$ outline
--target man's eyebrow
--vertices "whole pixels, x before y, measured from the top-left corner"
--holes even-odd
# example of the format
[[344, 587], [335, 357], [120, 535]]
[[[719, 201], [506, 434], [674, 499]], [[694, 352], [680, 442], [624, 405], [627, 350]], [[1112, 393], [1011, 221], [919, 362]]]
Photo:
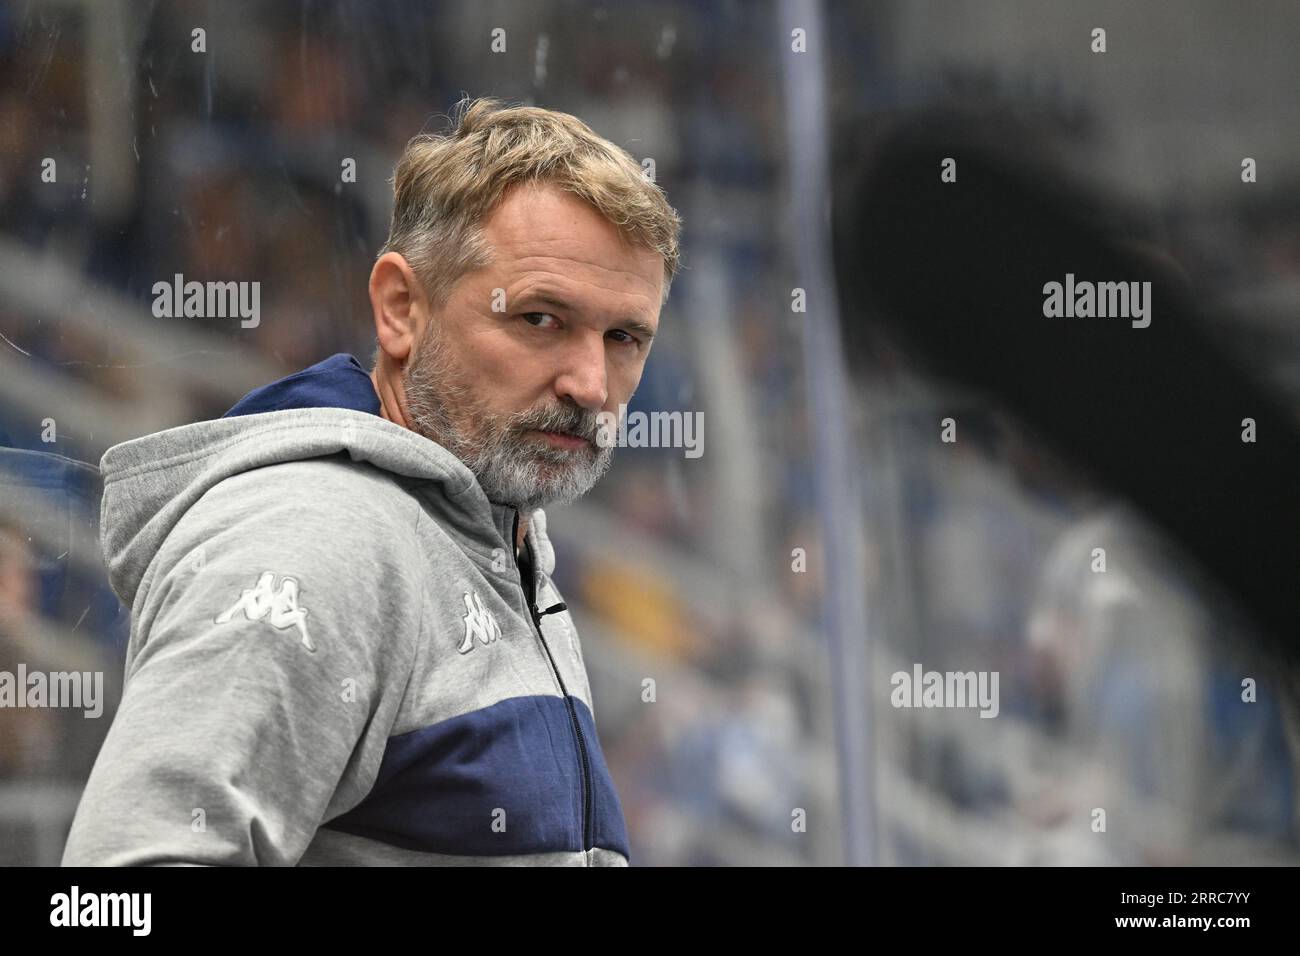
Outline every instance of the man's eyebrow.
[[[570, 312], [580, 311], [554, 293], [546, 292], [532, 292], [519, 297], [521, 302], [535, 302], [549, 305]], [[615, 321], [624, 329], [638, 333], [648, 339], [653, 338], [656, 331], [652, 326], [635, 315], [627, 315]]]

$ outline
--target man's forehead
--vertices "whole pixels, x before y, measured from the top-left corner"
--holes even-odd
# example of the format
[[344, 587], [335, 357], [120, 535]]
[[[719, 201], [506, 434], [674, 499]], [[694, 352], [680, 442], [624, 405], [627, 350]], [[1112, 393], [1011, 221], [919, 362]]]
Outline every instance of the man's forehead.
[[549, 258], [588, 264], [595, 268], [613, 269], [634, 274], [652, 274], [655, 268], [662, 268], [662, 259], [656, 252], [630, 243], [618, 228], [587, 202], [549, 184], [531, 184], [512, 188], [485, 221], [483, 231], [501, 259]]
[[540, 220], [535, 224], [517, 224], [513, 227], [485, 228], [485, 235], [492, 247], [496, 263], [513, 267], [517, 271], [535, 270], [539, 271], [579, 269], [625, 275], [647, 284], [663, 265], [661, 257], [653, 251], [632, 245], [609, 223], [607, 229], [596, 230], [585, 225], [558, 222], [553, 220]]

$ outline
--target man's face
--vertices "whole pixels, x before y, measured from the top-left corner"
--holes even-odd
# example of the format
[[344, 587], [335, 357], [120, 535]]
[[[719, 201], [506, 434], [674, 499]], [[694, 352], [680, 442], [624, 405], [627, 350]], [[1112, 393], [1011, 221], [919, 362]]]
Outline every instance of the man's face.
[[442, 310], [432, 315], [404, 373], [407, 413], [413, 429], [447, 448], [474, 471], [490, 500], [529, 509], [548, 503], [568, 503], [588, 491], [609, 467], [612, 448], [597, 446], [597, 416], [628, 403], [639, 382], [659, 320], [664, 260], [654, 252], [628, 245], [613, 226], [583, 201], [552, 186], [529, 186], [512, 188], [484, 224], [484, 232], [496, 262], [461, 279]]

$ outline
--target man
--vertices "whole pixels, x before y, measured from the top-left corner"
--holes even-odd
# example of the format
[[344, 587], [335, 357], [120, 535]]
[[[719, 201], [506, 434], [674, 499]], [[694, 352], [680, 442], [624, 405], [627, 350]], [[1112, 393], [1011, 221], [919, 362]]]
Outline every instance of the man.
[[133, 613], [123, 702], [85, 791], [65, 850], [65, 864], [628, 864], [623, 814], [597, 740], [580, 642], [557, 587], [543, 504], [570, 501], [586, 492], [610, 464], [596, 417], [628, 401], [639, 381], [678, 260], [679, 218], [631, 157], [566, 114], [481, 100], [463, 104], [448, 136], [417, 136], [398, 161], [390, 238], [373, 269], [369, 288], [379, 350], [369, 377], [353, 357], [342, 354], [249, 394], [221, 419], [176, 428], [111, 448], [104, 457], [103, 546], [114, 588]]

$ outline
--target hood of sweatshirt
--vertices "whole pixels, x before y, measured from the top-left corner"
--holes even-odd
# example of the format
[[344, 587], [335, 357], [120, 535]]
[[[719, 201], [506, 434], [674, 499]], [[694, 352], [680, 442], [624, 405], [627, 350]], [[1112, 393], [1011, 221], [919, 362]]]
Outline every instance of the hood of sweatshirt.
[[[512, 545], [517, 509], [489, 502], [470, 469], [439, 444], [379, 416], [380, 403], [368, 374], [352, 355], [339, 354], [249, 393], [221, 418], [172, 428], [113, 446], [102, 457], [101, 545], [112, 589], [131, 608], [149, 564], [177, 522], [208, 490], [227, 478], [257, 468], [302, 459], [344, 455], [401, 477], [409, 490], [425, 500], [426, 508], [468, 545], [490, 559], [497, 549]], [[528, 532], [541, 570], [550, 575], [554, 569], [554, 554], [545, 532], [545, 514], [538, 508], [531, 513]]]

